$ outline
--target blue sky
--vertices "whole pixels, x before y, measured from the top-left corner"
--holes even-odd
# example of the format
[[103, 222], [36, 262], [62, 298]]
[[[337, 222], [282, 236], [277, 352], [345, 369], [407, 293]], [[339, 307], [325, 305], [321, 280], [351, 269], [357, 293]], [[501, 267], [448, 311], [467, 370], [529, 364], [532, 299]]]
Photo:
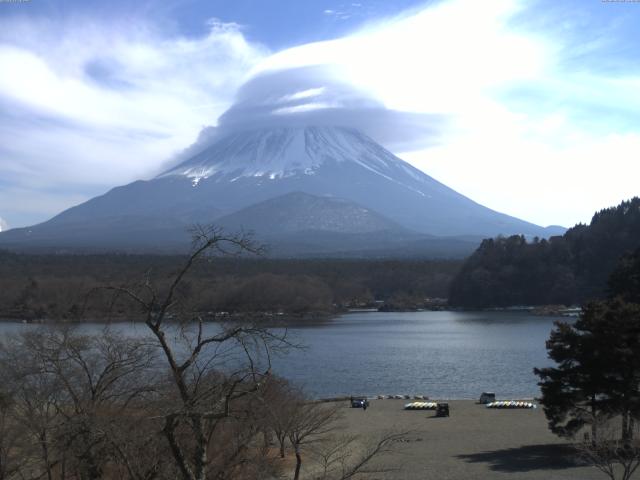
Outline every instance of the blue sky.
[[275, 51], [293, 46], [342, 36], [349, 33], [368, 20], [388, 17], [415, 7], [424, 7], [431, 2], [415, 0], [387, 1], [383, 0], [357, 1], [312, 0], [191, 0], [144, 1], [116, 0], [106, 2], [98, 0], [82, 1], [51, 0], [41, 1], [31, 0], [28, 5], [29, 11], [24, 13], [24, 5], [8, 6], [2, 14], [22, 14], [47, 17], [63, 27], [65, 19], [78, 15], [101, 18], [103, 22], [118, 23], [141, 19], [152, 23], [168, 35], [174, 34], [198, 37], [208, 33], [207, 19], [216, 18], [223, 22], [234, 22], [243, 26], [243, 34], [248, 41], [262, 43]]
[[[401, 157], [460, 192], [492, 208], [542, 225], [587, 222], [594, 211], [639, 194], [640, 116], [640, 3], [592, 0], [540, 1], [504, 0], [382, 1], [258, 0], [212, 1], [30, 1], [0, 5], [0, 228], [23, 226], [46, 220], [62, 210], [123, 183], [156, 175], [195, 142], [204, 127], [297, 121], [331, 122], [329, 111], [371, 135]], [[274, 92], [290, 101], [256, 117], [256, 106]]]

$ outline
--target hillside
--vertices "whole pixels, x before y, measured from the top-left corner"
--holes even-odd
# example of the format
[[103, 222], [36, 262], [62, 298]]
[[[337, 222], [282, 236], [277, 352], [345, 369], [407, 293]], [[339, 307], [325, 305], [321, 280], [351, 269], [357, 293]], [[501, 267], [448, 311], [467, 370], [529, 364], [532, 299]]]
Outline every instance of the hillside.
[[636, 197], [617, 206], [596, 213], [589, 225], [578, 224], [563, 235], [529, 242], [523, 236], [500, 237], [484, 240], [479, 247], [465, 263], [451, 286], [449, 300], [451, 305], [465, 307], [495, 307], [518, 305], [568, 304], [579, 304], [588, 299], [601, 297], [606, 293], [607, 279], [621, 257], [640, 247], [640, 198]]

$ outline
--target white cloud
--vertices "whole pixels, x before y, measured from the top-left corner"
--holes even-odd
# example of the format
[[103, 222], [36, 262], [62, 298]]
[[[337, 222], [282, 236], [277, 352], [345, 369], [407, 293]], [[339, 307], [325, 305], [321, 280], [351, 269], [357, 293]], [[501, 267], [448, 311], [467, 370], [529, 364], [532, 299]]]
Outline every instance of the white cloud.
[[312, 103], [305, 103], [305, 104], [288, 107], [284, 107], [275, 109], [272, 113], [275, 115], [285, 115], [306, 112], [311, 112], [311, 111], [327, 109], [335, 107], [335, 105], [329, 103], [321, 102], [314, 102]]
[[283, 96], [281, 99], [282, 102], [287, 102], [304, 99], [316, 97], [322, 95], [326, 91], [326, 87], [321, 87], [302, 90], [292, 94]]
[[[352, 84], [341, 81], [340, 75], [325, 67], [302, 67], [278, 71], [266, 71], [256, 74], [239, 89], [234, 105], [219, 118], [217, 127], [204, 130], [196, 145], [189, 148], [189, 154], [193, 155], [217, 139], [231, 131], [259, 128], [284, 127], [310, 125], [346, 126], [358, 129], [388, 146], [400, 149], [424, 147], [437, 137], [436, 132], [446, 120], [438, 115], [398, 111], [385, 108], [383, 104]], [[179, 160], [187, 158], [187, 155], [180, 155]]]
[[390, 108], [402, 110], [448, 112], [468, 108], [468, 101], [476, 102], [480, 92], [487, 88], [499, 86], [512, 81], [533, 78], [542, 70], [549, 50], [543, 42], [506, 30], [503, 23], [518, 10], [514, 1], [492, 0], [477, 2], [466, 0], [456, 0], [431, 7], [408, 17], [378, 23], [346, 38], [309, 44], [283, 51], [269, 57], [256, 68], [256, 72], [314, 65], [326, 65], [339, 66], [341, 74], [346, 76], [351, 82], [375, 94]]
[[[457, 190], [483, 204], [540, 224], [560, 224], [571, 226], [579, 222], [588, 223], [596, 211], [637, 195], [639, 173], [637, 159], [640, 154], [640, 134], [613, 134], [598, 136], [568, 132], [566, 136], [573, 136], [573, 141], [559, 146], [551, 142], [540, 142], [523, 133], [514, 134], [495, 125], [491, 125], [474, 133], [456, 138], [454, 143], [439, 146], [424, 151], [404, 153], [400, 156]], [[521, 126], [515, 125], [513, 129], [518, 130]], [[461, 170], [456, 172], [455, 165]]]
[[[247, 43], [239, 30], [232, 25], [213, 23], [207, 36], [195, 39], [157, 37], [149, 32], [118, 31], [111, 25], [73, 25], [66, 29], [62, 41], [48, 42], [47, 33], [40, 30], [41, 25], [34, 23], [31, 37], [43, 36], [42, 44], [25, 46], [7, 44], [0, 46], [0, 64], [3, 74], [0, 78], [0, 87], [3, 97], [35, 109], [40, 113], [80, 122], [84, 125], [125, 129], [151, 129], [162, 134], [182, 134], [197, 124], [215, 118], [222, 111], [246, 72], [266, 52]], [[6, 40], [11, 34], [6, 30], [1, 37]]]
[[0, 232], [5, 231], [9, 229], [9, 226], [7, 222], [0, 217]]
[[[394, 19], [373, 24], [345, 38], [299, 46], [268, 57], [254, 69], [254, 74], [313, 66], [324, 66], [379, 101], [388, 109], [439, 115], [446, 119], [428, 148], [416, 151], [399, 148], [386, 140], [396, 153], [451, 187], [492, 208], [541, 224], [561, 224], [570, 226], [579, 221], [588, 222], [595, 211], [640, 193], [632, 180], [639, 178], [640, 130], [630, 118], [640, 107], [640, 77], [592, 70], [566, 58], [585, 50], [577, 37], [562, 37], [562, 31], [547, 32], [526, 27], [526, 3], [519, 0], [452, 0]], [[517, 30], [511, 21], [519, 15]], [[591, 47], [597, 50], [597, 40]]]
[[[3, 112], [0, 127], [0, 178], [32, 195], [40, 195], [32, 185], [39, 182], [64, 187], [69, 191], [87, 191], [86, 185], [93, 185], [95, 195], [113, 186], [155, 174], [171, 155], [193, 142], [202, 127], [211, 123], [231, 104], [235, 90], [243, 81], [249, 69], [268, 54], [263, 47], [247, 42], [237, 25], [210, 21], [208, 34], [197, 38], [165, 37], [140, 21], [134, 24], [104, 24], [97, 19], [83, 18], [70, 19], [64, 29], [42, 20], [8, 18], [0, 21], [0, 105]], [[24, 198], [11, 198], [0, 201], [3, 212], [16, 211]], [[18, 225], [22, 223], [17, 217], [12, 223]]]

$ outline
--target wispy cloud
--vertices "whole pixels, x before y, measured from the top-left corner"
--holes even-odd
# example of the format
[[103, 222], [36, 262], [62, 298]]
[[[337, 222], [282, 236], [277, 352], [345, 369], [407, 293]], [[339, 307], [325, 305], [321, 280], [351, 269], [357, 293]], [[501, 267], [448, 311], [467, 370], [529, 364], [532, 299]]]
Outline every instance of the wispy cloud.
[[[193, 142], [201, 128], [215, 120], [231, 103], [234, 92], [252, 66], [268, 53], [263, 47], [246, 42], [239, 25], [210, 20], [208, 34], [197, 38], [167, 37], [142, 21], [131, 24], [105, 24], [94, 18], [70, 18], [64, 29], [45, 20], [12, 17], [0, 20], [0, 107], [0, 178], [17, 189], [16, 196], [0, 195], [0, 213], [13, 225], [25, 224], [25, 205], [32, 205], [31, 219], [42, 205], [28, 201], [30, 196], [41, 196], [36, 184], [44, 182], [66, 188], [68, 192], [83, 191], [92, 196], [114, 185], [153, 175], [171, 155]], [[45, 219], [50, 209], [41, 210], [40, 219]], [[71, 195], [76, 202], [88, 197]]]

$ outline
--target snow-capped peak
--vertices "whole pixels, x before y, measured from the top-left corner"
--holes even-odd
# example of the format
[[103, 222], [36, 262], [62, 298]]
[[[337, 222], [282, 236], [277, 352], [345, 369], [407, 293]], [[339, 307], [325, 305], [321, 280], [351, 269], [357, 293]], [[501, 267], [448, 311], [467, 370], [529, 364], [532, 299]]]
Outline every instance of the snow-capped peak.
[[341, 162], [354, 162], [367, 169], [390, 180], [398, 167], [415, 178], [422, 173], [399, 159], [365, 135], [353, 129], [342, 127], [295, 127], [293, 128], [274, 128], [237, 132], [224, 137], [197, 155], [165, 173], [161, 177], [173, 175], [188, 176], [195, 187], [201, 180], [216, 176], [219, 180], [233, 181], [243, 177], [261, 177], [271, 179], [282, 178], [298, 174], [313, 175], [319, 167], [328, 161]]

